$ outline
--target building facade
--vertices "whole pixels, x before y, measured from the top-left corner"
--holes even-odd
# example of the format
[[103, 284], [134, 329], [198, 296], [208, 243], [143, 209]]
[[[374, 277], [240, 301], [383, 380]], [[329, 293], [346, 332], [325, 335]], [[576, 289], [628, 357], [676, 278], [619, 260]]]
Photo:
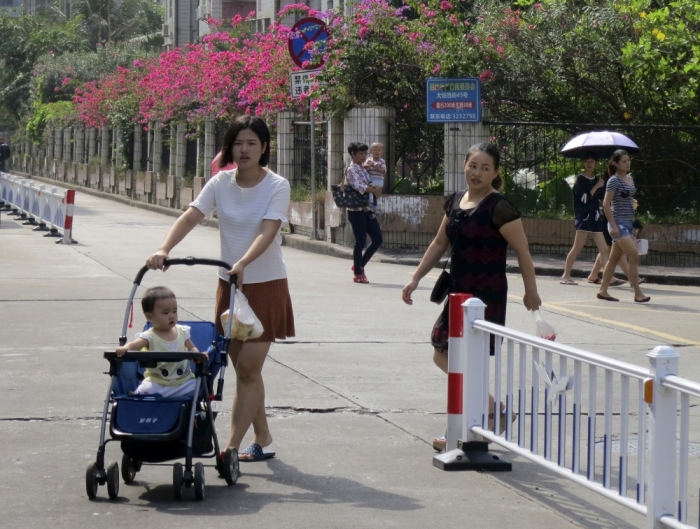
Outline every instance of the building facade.
[[[293, 0], [165, 0], [165, 17], [163, 27], [163, 33], [166, 47], [169, 49], [195, 42], [212, 31], [207, 20], [212, 19], [217, 21], [233, 19], [237, 14], [246, 19], [252, 12], [254, 17], [255, 31], [264, 32], [269, 28], [277, 13], [287, 5], [300, 2]], [[345, 0], [303, 0], [305, 4], [314, 9], [321, 11], [336, 9], [344, 9], [347, 3], [352, 3]], [[283, 22], [291, 27], [301, 16], [290, 16]]]

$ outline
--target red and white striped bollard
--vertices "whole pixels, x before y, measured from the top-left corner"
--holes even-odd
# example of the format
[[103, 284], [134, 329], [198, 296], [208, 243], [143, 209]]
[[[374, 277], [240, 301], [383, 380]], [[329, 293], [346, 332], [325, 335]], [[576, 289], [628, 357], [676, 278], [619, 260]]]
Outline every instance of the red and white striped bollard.
[[62, 242], [65, 244], [70, 244], [73, 242], [72, 237], [72, 230], [74, 206], [75, 194], [75, 190], [66, 190], [63, 201], [66, 205], [64, 224], [64, 230]]
[[449, 298], [449, 324], [448, 357], [447, 411], [448, 419], [446, 441], [446, 450], [449, 451], [457, 448], [457, 441], [464, 436], [462, 415], [463, 411], [463, 386], [464, 370], [463, 359], [465, 352], [465, 346], [463, 337], [464, 329], [464, 311], [462, 304], [473, 295], [462, 293], [450, 293]]

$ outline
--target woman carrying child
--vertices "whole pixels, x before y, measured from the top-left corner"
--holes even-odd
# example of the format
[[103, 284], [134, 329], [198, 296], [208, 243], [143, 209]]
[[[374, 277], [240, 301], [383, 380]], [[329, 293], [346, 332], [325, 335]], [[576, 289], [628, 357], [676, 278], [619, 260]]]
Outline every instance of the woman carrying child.
[[600, 204], [603, 197], [605, 183], [601, 179], [594, 176], [593, 172], [597, 164], [597, 160], [594, 153], [586, 153], [583, 160], [584, 170], [577, 176], [573, 191], [574, 198], [575, 234], [574, 243], [566, 259], [564, 273], [561, 278], [560, 284], [571, 285], [577, 285], [577, 282], [572, 279], [571, 272], [576, 259], [591, 235], [599, 250], [603, 266], [607, 261], [609, 253], [603, 233], [600, 221]]
[[[410, 282], [403, 288], [402, 299], [407, 304], [413, 304], [411, 294], [416, 290], [421, 279], [435, 267], [443, 255], [452, 247], [451, 266], [450, 270], [452, 281], [449, 293], [469, 293], [486, 304], [485, 320], [501, 325], [505, 325], [508, 287], [506, 275], [506, 251], [509, 244], [516, 251], [525, 289], [523, 304], [527, 310], [536, 310], [542, 305], [537, 289], [534, 266], [529, 253], [528, 243], [518, 209], [498, 191], [502, 185], [500, 174], [500, 154], [496, 146], [488, 143], [481, 143], [470, 148], [464, 166], [468, 189], [448, 196], [445, 205], [445, 214], [437, 234], [424, 255]], [[449, 308], [448, 301], [433, 328], [431, 336], [434, 363], [444, 372], [448, 372], [448, 344]], [[433, 447], [444, 449], [444, 440], [438, 438]], [[503, 425], [505, 418], [501, 415], [500, 421]], [[490, 408], [494, 409], [491, 397]]]
[[258, 461], [273, 456], [275, 452], [264, 452], [263, 448], [271, 444], [273, 439], [266, 418], [264, 385], [261, 371], [273, 340], [295, 336], [293, 312], [288, 288], [286, 268], [282, 257], [280, 228], [286, 217], [290, 199], [290, 186], [287, 180], [266, 168], [270, 154], [270, 132], [264, 121], [256, 117], [244, 115], [234, 119], [226, 134], [220, 164], [222, 168], [233, 162], [237, 163], [237, 169], [220, 172], [208, 182], [186, 212], [175, 221], [158, 250], [146, 261], [149, 269], [164, 269], [163, 263], [173, 248], [201, 221], [216, 209], [219, 225], [222, 260], [233, 264], [231, 270], [220, 269], [215, 315], [218, 331], [223, 334], [219, 316], [229, 307], [230, 288], [229, 277], [237, 275], [237, 285], [248, 299], [251, 307], [262, 323], [264, 331], [261, 337], [244, 341], [232, 340], [228, 353], [236, 373], [237, 383], [233, 405], [231, 433], [225, 448], [232, 447], [238, 449], [252, 422], [254, 433], [253, 442], [239, 454], [240, 461]]
[[[353, 252], [353, 268], [354, 275], [353, 282], [358, 283], [369, 283], [364, 271], [366, 265], [383, 242], [381, 230], [376, 216], [372, 211], [368, 202], [367, 206], [348, 208], [348, 219], [351, 224], [355, 241]], [[381, 189], [371, 183], [371, 177], [363, 165], [367, 160], [368, 145], [357, 142], [351, 142], [348, 147], [348, 152], [353, 160], [346, 170], [345, 179], [346, 184], [352, 187], [361, 194], [366, 194], [370, 199], [373, 194], [376, 198], [381, 195]], [[364, 250], [368, 234], [372, 243]]]

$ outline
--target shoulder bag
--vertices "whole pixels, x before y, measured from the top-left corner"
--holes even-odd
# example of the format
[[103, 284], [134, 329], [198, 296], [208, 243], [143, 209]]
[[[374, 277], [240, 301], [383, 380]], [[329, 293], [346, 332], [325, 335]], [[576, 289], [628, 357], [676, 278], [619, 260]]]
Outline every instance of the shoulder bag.
[[450, 273], [446, 269], [448, 262], [451, 257], [451, 253], [449, 258], [446, 260], [442, 271], [435, 283], [430, 295], [430, 301], [437, 304], [442, 304], [448, 295], [452, 282]]
[[367, 205], [368, 201], [367, 196], [358, 192], [356, 189], [346, 184], [346, 172], [343, 183], [338, 185], [332, 185], [331, 188], [335, 204], [338, 208], [359, 207]]

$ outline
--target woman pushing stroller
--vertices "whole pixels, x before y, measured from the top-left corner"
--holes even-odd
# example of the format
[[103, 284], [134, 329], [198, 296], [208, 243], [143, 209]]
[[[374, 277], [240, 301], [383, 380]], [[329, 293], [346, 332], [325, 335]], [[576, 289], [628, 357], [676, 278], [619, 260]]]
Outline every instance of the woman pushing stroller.
[[260, 337], [246, 341], [232, 340], [228, 353], [236, 373], [237, 381], [233, 406], [231, 432], [226, 448], [238, 449], [252, 423], [254, 431], [253, 442], [240, 453], [240, 461], [257, 461], [273, 456], [274, 452], [263, 452], [273, 441], [267, 421], [264, 401], [265, 393], [261, 371], [273, 340], [295, 336], [294, 321], [285, 265], [282, 258], [280, 229], [286, 217], [290, 199], [290, 186], [287, 180], [267, 169], [270, 153], [270, 131], [261, 118], [244, 115], [235, 119], [227, 130], [219, 166], [224, 167], [235, 161], [237, 169], [223, 170], [210, 179], [186, 212], [175, 221], [158, 250], [146, 260], [148, 269], [165, 269], [164, 262], [170, 252], [197, 224], [216, 209], [220, 228], [221, 260], [234, 264], [230, 270], [220, 269], [215, 316], [217, 327], [222, 335], [220, 316], [229, 306], [230, 289], [229, 276], [237, 275], [237, 285], [248, 299], [251, 307], [262, 323], [264, 331]]

